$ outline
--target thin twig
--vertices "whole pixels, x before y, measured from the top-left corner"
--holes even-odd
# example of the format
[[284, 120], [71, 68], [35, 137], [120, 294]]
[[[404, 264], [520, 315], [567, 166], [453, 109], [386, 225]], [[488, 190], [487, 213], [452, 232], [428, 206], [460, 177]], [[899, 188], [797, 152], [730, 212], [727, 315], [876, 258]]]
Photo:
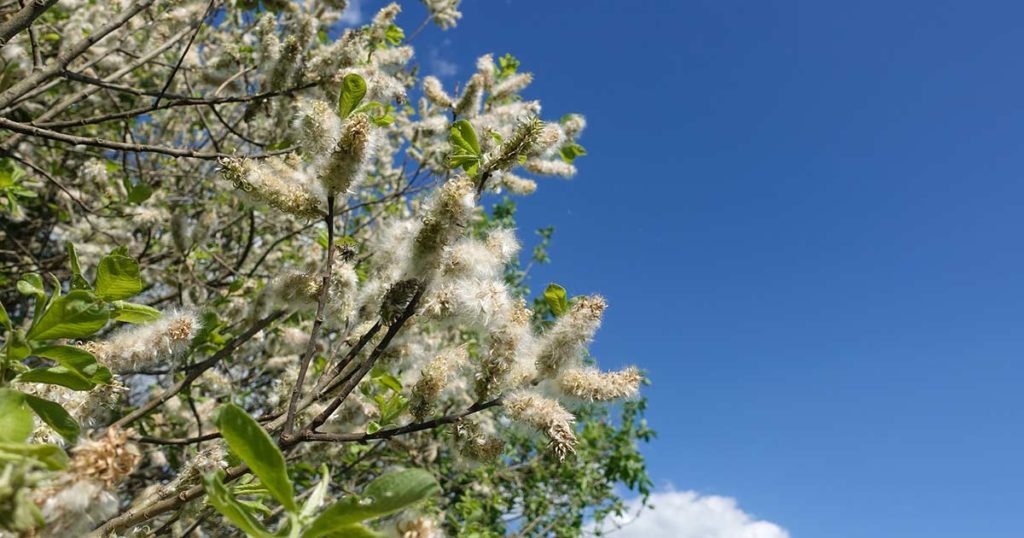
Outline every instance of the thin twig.
[[[177, 148], [146, 144], [133, 144], [106, 140], [99, 138], [84, 137], [57, 132], [10, 120], [6, 118], [0, 118], [0, 127], [19, 133], [71, 144], [84, 145], [137, 153], [154, 153], [178, 157], [185, 157], [208, 160], [237, 157], [237, 155], [215, 152], [201, 152], [190, 149]], [[256, 159], [286, 154], [295, 150], [290, 148], [246, 156]]]
[[335, 249], [334, 240], [335, 215], [334, 208], [336, 200], [336, 194], [330, 193], [327, 199], [327, 211], [326, 222], [328, 238], [326, 266], [322, 273], [322, 283], [316, 313], [310, 335], [303, 358], [301, 362], [296, 382], [292, 390], [282, 436], [282, 440], [289, 437], [293, 434], [298, 401], [301, 394], [303, 385], [308, 368], [316, 349], [316, 340], [319, 335], [324, 319], [325, 306], [329, 295]]

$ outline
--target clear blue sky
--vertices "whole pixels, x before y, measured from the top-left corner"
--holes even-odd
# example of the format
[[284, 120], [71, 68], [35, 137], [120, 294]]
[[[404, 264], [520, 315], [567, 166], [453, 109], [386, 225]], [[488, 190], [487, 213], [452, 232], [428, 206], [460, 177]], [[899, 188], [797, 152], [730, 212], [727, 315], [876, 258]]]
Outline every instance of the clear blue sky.
[[[573, 181], [543, 180], [537, 195], [519, 201], [523, 231], [554, 224], [553, 263], [535, 272], [535, 288], [557, 280], [575, 294], [601, 292], [612, 305], [593, 350], [604, 366], [637, 363], [651, 372], [649, 420], [661, 436], [645, 450], [655, 482], [738, 498], [744, 510], [788, 528], [794, 537], [1020, 537], [1024, 504], [1024, 248], [1024, 25], [1024, 4], [1014, 2], [650, 1], [464, 0], [462, 25], [446, 33], [432, 27], [415, 42], [426, 73], [444, 71], [443, 59], [458, 67], [447, 82], [463, 81], [482, 52], [513, 52], [537, 78], [525, 95], [542, 100], [548, 120], [576, 110], [590, 120], [582, 142], [590, 152]], [[400, 21], [411, 30], [422, 12], [410, 8]]]

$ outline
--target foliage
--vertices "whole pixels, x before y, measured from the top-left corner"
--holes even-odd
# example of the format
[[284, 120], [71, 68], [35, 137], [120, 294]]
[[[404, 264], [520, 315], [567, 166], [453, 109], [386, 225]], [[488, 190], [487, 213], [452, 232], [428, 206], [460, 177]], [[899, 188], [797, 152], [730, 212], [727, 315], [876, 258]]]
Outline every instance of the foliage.
[[[622, 495], [650, 495], [650, 484], [638, 446], [654, 435], [644, 421], [640, 371], [602, 372], [586, 350], [601, 322], [605, 300], [552, 283], [538, 294], [529, 289], [531, 268], [548, 262], [554, 228], [538, 229], [521, 256], [513, 197], [531, 194], [542, 176], [571, 177], [586, 151], [578, 141], [586, 122], [576, 113], [551, 122], [540, 118], [540, 103], [523, 95], [534, 78], [512, 54], [482, 56], [468, 80], [447, 84], [420, 73], [410, 44], [424, 27], [410, 33], [397, 3], [386, 6], [363, 25], [346, 27], [345, 2], [264, 0], [99, 2], [67, 0], [2, 21], [3, 32], [12, 32], [0, 58], [0, 386], [0, 533], [46, 536], [188, 534], [313, 538], [324, 536], [579, 536], [586, 524], [623, 511]], [[448, 30], [461, 19], [458, 0], [424, 0], [424, 21]]]

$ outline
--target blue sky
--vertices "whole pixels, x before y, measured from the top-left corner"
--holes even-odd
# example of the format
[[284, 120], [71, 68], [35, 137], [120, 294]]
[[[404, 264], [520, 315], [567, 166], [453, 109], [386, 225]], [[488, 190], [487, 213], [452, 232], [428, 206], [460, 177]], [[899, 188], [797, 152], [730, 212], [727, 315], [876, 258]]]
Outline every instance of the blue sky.
[[[607, 368], [635, 362], [651, 372], [649, 420], [661, 436], [645, 450], [656, 483], [736, 498], [743, 510], [784, 527], [795, 537], [1018, 537], [1024, 479], [1024, 362], [1024, 249], [1024, 92], [1022, 4], [1006, 2], [669, 1], [653, 2], [592, 1], [588, 2], [464, 0], [462, 24], [446, 33], [431, 27], [415, 41], [425, 73], [443, 74], [450, 85], [467, 77], [478, 54], [513, 52], [537, 78], [525, 95], [542, 100], [547, 119], [581, 111], [590, 123], [581, 141], [590, 152], [572, 181], [544, 180], [537, 194], [519, 201], [522, 230], [554, 225], [553, 263], [534, 272], [535, 288], [556, 280], [575, 294], [601, 292], [612, 305], [592, 351]], [[411, 5], [399, 21], [411, 31], [422, 13]], [[379, 3], [365, 1], [362, 10], [370, 14]]]

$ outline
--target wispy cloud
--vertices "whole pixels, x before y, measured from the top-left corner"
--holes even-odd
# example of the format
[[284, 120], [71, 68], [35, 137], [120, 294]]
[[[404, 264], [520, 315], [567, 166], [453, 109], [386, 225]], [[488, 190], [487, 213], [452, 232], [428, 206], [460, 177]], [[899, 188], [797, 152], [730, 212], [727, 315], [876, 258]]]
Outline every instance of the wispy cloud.
[[362, 0], [349, 0], [347, 8], [343, 12], [339, 20], [346, 25], [355, 25], [359, 24], [363, 21]]
[[444, 78], [454, 76], [458, 71], [458, 66], [454, 62], [443, 57], [436, 47], [428, 50], [429, 73], [440, 78]]
[[[789, 533], [777, 524], [757, 519], [739, 508], [735, 498], [710, 495], [702, 495], [693, 491], [665, 491], [653, 495], [651, 499], [654, 508], [645, 510], [636, 515], [640, 500], [628, 502], [629, 510], [626, 515], [602, 526], [611, 538], [789, 538]], [[618, 530], [612, 531], [617, 525], [622, 525]]]

